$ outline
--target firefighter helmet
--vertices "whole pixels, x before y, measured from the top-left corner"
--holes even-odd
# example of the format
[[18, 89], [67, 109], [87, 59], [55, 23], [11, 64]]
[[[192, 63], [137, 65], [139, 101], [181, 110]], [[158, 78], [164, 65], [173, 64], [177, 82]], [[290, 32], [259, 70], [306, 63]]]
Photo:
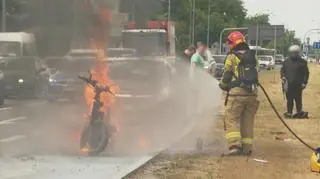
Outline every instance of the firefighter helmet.
[[238, 31], [233, 31], [235, 32], [231, 32], [228, 37], [228, 43], [231, 48], [233, 48], [238, 45], [238, 44], [243, 43], [245, 42], [245, 38], [243, 34], [242, 33]]
[[315, 172], [319, 172], [320, 174], [320, 148], [316, 149], [312, 154], [310, 163], [311, 167], [311, 171]]

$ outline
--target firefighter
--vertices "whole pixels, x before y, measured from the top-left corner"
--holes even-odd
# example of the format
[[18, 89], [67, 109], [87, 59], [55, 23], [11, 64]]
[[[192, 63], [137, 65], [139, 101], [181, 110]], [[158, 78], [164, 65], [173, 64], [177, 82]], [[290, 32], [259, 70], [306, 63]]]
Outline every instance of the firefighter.
[[[309, 75], [309, 71], [307, 63], [307, 61], [302, 59], [300, 55], [301, 51], [301, 48], [297, 45], [293, 45], [288, 48], [289, 57], [283, 63], [281, 70], [281, 74], [282, 84], [286, 84], [286, 88], [283, 90], [286, 92], [287, 104], [287, 112], [283, 114], [287, 118], [307, 118], [308, 114], [308, 113], [303, 111], [302, 108], [302, 93], [303, 89], [305, 89], [308, 83]], [[293, 116], [293, 111], [294, 101], [295, 101], [297, 113]]]
[[249, 45], [245, 42], [245, 38], [242, 33], [236, 31], [229, 34], [228, 39], [228, 45], [230, 50], [225, 61], [224, 72], [221, 80], [219, 86], [222, 90], [227, 91], [225, 114], [225, 122], [226, 138], [229, 145], [229, 149], [228, 156], [241, 155], [250, 155], [252, 152], [254, 118], [259, 106], [259, 102], [257, 99], [258, 71], [258, 62], [254, 52], [250, 50]]

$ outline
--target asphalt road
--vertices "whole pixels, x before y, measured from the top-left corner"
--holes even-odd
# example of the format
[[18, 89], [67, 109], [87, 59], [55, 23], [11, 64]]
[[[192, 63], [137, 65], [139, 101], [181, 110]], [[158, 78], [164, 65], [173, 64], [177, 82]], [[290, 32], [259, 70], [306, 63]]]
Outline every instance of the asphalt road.
[[[136, 168], [151, 158], [158, 152], [166, 149], [191, 132], [195, 125], [204, 118], [201, 111], [214, 111], [211, 104], [220, 105], [220, 95], [217, 88], [217, 81], [207, 74], [203, 75], [197, 83], [193, 83], [189, 86], [180, 79], [185, 79], [184, 75], [179, 78], [173, 94], [167, 100], [160, 102], [152, 100], [139, 104], [134, 102], [128, 103], [127, 99], [118, 98], [114, 118], [120, 128], [110, 148], [100, 157], [89, 157], [81, 155], [79, 148], [80, 133], [85, 122], [84, 115], [87, 109], [83, 102], [60, 101], [52, 103], [42, 100], [17, 100], [7, 101], [6, 107], [0, 109], [0, 179], [13, 179], [74, 178], [120, 178], [129, 171]], [[202, 99], [197, 102], [193, 99]], [[210, 112], [206, 118], [210, 118]], [[138, 111], [133, 108], [139, 107]]]
[[46, 101], [38, 100], [23, 100], [19, 101], [8, 101], [5, 108], [0, 108], [0, 142], [1, 156], [5, 155], [34, 154], [39, 154], [48, 153], [53, 154], [58, 152], [57, 148], [63, 148], [65, 153], [74, 153], [75, 149], [72, 144], [76, 145], [76, 135], [81, 126], [81, 117], [80, 113], [81, 107], [62, 103], [50, 103]]
[[130, 170], [142, 164], [154, 156], [152, 155], [170, 146], [184, 131], [190, 121], [177, 115], [181, 114], [173, 105], [169, 106], [162, 104], [150, 104], [148, 109], [140, 113], [123, 113], [119, 131], [113, 144], [101, 157], [94, 158], [82, 156], [79, 150], [79, 139], [81, 130], [85, 121], [83, 116], [86, 109], [81, 103], [59, 102], [51, 103], [41, 100], [21, 100], [17, 101], [8, 101], [6, 107], [0, 109], [0, 179], [19, 178], [27, 179], [48, 178], [87, 178], [95, 172], [94, 179], [105, 178], [106, 176], [118, 178]]

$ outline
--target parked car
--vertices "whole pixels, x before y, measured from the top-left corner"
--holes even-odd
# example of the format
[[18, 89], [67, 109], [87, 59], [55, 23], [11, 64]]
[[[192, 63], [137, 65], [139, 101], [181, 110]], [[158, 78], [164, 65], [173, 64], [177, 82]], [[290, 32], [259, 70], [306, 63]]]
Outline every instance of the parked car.
[[65, 58], [70, 59], [93, 59], [95, 58], [96, 50], [90, 49], [73, 49], [69, 51], [65, 57]]
[[281, 54], [276, 54], [275, 59], [275, 64], [278, 65], [283, 63], [285, 59], [285, 57]]
[[2, 61], [0, 69], [3, 73], [3, 77], [2, 84], [3, 85], [1, 93], [7, 98], [14, 97], [39, 97], [45, 94], [49, 84], [49, 78], [51, 73], [45, 62], [41, 59], [36, 57], [18, 57], [16, 58], [9, 58]]
[[258, 56], [259, 64], [260, 68], [270, 70], [275, 68], [275, 61], [273, 57], [274, 56]]
[[66, 98], [73, 101], [77, 99], [82, 95], [83, 91], [83, 82], [81, 81], [77, 78], [79, 74], [83, 73], [87, 73], [90, 68], [93, 64], [93, 59], [89, 58], [88, 59], [82, 58], [80, 59], [64, 59], [59, 62], [53, 63], [54, 64], [50, 67], [55, 67], [51, 70], [55, 72], [51, 75], [49, 80], [50, 86], [49, 86], [47, 99], [51, 101], [54, 101], [61, 98]]
[[[124, 101], [125, 105], [137, 107], [141, 107], [144, 105], [148, 106], [146, 101], [159, 101], [167, 99], [170, 93], [171, 75], [170, 65], [163, 58], [155, 59], [147, 59], [135, 57], [121, 57], [122, 55], [118, 53], [120, 49], [108, 49], [109, 53], [108, 54], [109, 58], [103, 61], [109, 65], [109, 76], [120, 87], [120, 93], [116, 96], [123, 101]], [[74, 60], [68, 59], [57, 69], [55, 74], [51, 76], [50, 81], [49, 99], [52, 100], [61, 98], [76, 99], [83, 99], [83, 82], [77, 79], [78, 73], [87, 73], [87, 72], [93, 64], [93, 60], [90, 58], [83, 58]]]
[[224, 71], [224, 62], [226, 58], [226, 55], [213, 55], [212, 57], [215, 61], [216, 62], [216, 66], [215, 70], [210, 71], [212, 72], [211, 74], [216, 78], [219, 80], [222, 76]]
[[[92, 49], [72, 49], [65, 57], [65, 58], [70, 59], [94, 59], [96, 55], [96, 50]], [[108, 55], [109, 58], [113, 58], [128, 57], [132, 57], [136, 56], [136, 51], [135, 49], [127, 48], [107, 48], [106, 51]]]

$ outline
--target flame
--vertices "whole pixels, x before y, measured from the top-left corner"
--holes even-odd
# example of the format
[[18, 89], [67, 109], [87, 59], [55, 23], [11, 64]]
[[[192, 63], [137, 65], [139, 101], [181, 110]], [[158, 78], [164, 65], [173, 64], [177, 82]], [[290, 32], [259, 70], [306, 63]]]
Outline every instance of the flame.
[[[101, 93], [100, 98], [103, 103], [103, 105], [100, 109], [101, 112], [105, 112], [111, 105], [115, 103], [116, 99], [114, 95], [119, 92], [120, 88], [115, 83], [109, 76], [109, 68], [106, 60], [108, 57], [107, 51], [108, 43], [107, 45], [108, 40], [107, 37], [108, 31], [108, 27], [111, 20], [111, 13], [108, 7], [99, 7], [96, 19], [100, 22], [89, 28], [91, 29], [89, 43], [91, 48], [96, 51], [96, 56], [94, 60], [94, 64], [90, 71], [92, 75], [92, 79], [97, 81], [98, 85], [103, 86], [110, 86], [110, 91], [114, 94], [107, 93]], [[95, 93], [94, 89], [90, 85], [86, 85], [84, 91], [85, 100], [89, 110], [90, 115], [92, 109]], [[88, 4], [91, 5], [93, 4]]]

